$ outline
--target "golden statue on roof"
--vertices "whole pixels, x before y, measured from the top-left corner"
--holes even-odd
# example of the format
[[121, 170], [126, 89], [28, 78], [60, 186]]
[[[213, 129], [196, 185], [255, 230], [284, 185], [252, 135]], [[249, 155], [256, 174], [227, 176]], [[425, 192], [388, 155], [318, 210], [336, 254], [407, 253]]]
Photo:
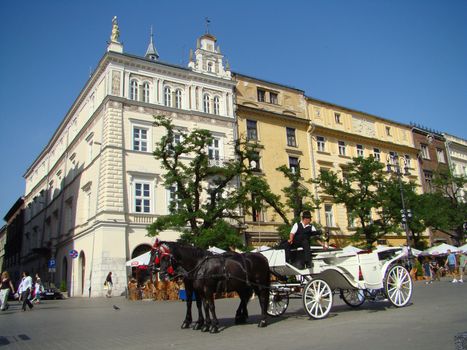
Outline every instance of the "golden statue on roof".
[[117, 16], [114, 16], [112, 20], [112, 29], [111, 36], [110, 38], [112, 42], [119, 42], [119, 38], [120, 34], [119, 28], [117, 20]]

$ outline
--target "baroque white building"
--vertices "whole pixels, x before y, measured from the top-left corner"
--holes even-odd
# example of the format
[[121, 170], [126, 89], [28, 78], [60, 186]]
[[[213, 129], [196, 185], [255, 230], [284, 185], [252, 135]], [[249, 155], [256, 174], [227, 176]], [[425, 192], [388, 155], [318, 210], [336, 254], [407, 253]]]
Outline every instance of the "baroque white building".
[[[213, 35], [207, 33], [198, 38], [196, 50], [191, 54], [188, 68], [161, 62], [152, 35], [145, 57], [124, 53], [116, 18], [114, 18], [111, 38], [107, 51], [46, 146], [25, 173], [26, 187], [24, 199], [26, 208], [22, 257], [23, 267], [31, 272], [39, 272], [44, 280], [51, 280], [58, 284], [65, 282], [70, 296], [103, 296], [103, 282], [108, 272], [112, 270], [115, 295], [124, 292], [129, 272], [124, 262], [150, 248], [151, 240], [147, 235], [146, 226], [154, 221], [157, 216], [168, 213], [171, 191], [164, 187], [160, 165], [153, 155], [154, 146], [164, 133], [164, 129], [153, 127], [153, 115], [169, 115], [177, 127], [187, 131], [198, 128], [210, 130], [215, 138], [210, 148], [214, 162], [234, 157], [235, 122], [233, 98], [234, 86], [229, 68], [224, 65], [223, 57]], [[164, 232], [161, 239], [172, 240], [178, 238], [178, 232]], [[55, 272], [49, 272], [47, 262], [54, 258], [56, 262]], [[74, 249], [78, 254], [74, 259], [70, 253]]]

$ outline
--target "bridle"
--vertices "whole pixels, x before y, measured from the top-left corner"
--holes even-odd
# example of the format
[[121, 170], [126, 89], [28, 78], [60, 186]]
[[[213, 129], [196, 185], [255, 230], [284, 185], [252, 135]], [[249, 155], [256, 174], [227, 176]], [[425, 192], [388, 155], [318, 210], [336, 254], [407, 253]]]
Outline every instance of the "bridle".
[[176, 260], [173, 255], [170, 248], [167, 244], [163, 243], [157, 239], [156, 240], [156, 241], [153, 245], [152, 250], [156, 252], [155, 257], [153, 262], [152, 262], [155, 267], [159, 267], [160, 269], [161, 260], [168, 257], [169, 262], [166, 271], [171, 277], [175, 274], [175, 270], [173, 266], [176, 261]]

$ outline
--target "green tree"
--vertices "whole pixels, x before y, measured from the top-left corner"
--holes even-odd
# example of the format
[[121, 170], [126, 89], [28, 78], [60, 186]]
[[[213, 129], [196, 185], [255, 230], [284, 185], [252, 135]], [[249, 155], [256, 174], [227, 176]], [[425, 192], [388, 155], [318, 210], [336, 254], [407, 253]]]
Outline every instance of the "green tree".
[[318, 184], [323, 192], [332, 197], [334, 202], [345, 206], [350, 217], [359, 219], [359, 224], [352, 239], [357, 242], [365, 241], [366, 246], [370, 247], [376, 240], [391, 232], [398, 232], [399, 228], [398, 223], [393, 220], [393, 215], [384, 205], [388, 201], [386, 189], [388, 183], [387, 176], [383, 169], [384, 165], [376, 160], [372, 157], [367, 158], [357, 157], [343, 169], [341, 176], [332, 171], [321, 171], [318, 179], [314, 181]]
[[425, 214], [425, 220], [427, 224], [435, 229], [441, 230], [447, 233], [459, 244], [464, 243], [465, 233], [464, 225], [467, 221], [467, 197], [464, 189], [467, 183], [467, 177], [455, 175], [448, 169], [441, 169], [434, 173], [431, 186], [432, 191], [423, 195], [423, 199], [427, 204], [427, 210]]
[[182, 232], [181, 239], [204, 248], [214, 245], [224, 249], [234, 246], [239, 247], [243, 244], [238, 232], [238, 227], [237, 223], [241, 222], [239, 215], [238, 208], [246, 199], [251, 185], [238, 187], [239, 183], [239, 176], [243, 174], [252, 181], [252, 172], [248, 165], [250, 160], [255, 158], [254, 147], [237, 142], [234, 147], [235, 151], [235, 158], [227, 160], [210, 160], [208, 146], [214, 141], [210, 131], [198, 129], [190, 132], [178, 131], [172, 123], [171, 119], [164, 116], [156, 116], [154, 125], [165, 129], [166, 133], [156, 145], [154, 153], [155, 158], [159, 160], [164, 171], [164, 185], [172, 190], [173, 196], [170, 208], [170, 214], [158, 218], [148, 228], [148, 234], [153, 236], [164, 230], [175, 229]]

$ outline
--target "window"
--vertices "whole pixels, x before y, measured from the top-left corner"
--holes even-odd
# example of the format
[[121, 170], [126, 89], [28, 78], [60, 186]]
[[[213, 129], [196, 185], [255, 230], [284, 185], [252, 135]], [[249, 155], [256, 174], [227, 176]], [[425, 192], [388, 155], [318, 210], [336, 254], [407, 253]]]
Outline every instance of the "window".
[[353, 214], [352, 216], [352, 214], [348, 212], [348, 209], [347, 211], [347, 215], [348, 227], [350, 228], [354, 228], [356, 227], [355, 222], [355, 218]]
[[210, 96], [208, 94], [204, 94], [203, 99], [203, 109], [204, 113], [210, 113]]
[[423, 158], [424, 159], [428, 159], [428, 160], [430, 159], [428, 147], [426, 144], [420, 144], [421, 148], [421, 154]]
[[168, 193], [168, 212], [172, 213], [178, 210], [179, 207], [177, 191], [177, 185], [175, 184], [173, 185], [167, 189]]
[[294, 157], [289, 157], [289, 168], [291, 171], [291, 172], [295, 174], [296, 173], [299, 171], [299, 162], [298, 158]]
[[148, 143], [148, 129], [139, 127], [134, 127], [133, 130], [133, 150], [136, 151], [146, 152], [148, 151], [147, 147]]
[[273, 104], [278, 104], [278, 94], [273, 92], [272, 92], [269, 93], [270, 97], [270, 103]]
[[149, 103], [149, 98], [150, 92], [149, 83], [145, 82], [143, 85], [143, 102]]
[[363, 145], [359, 144], [356, 145], [357, 151], [357, 157], [364, 157], [364, 150]]
[[406, 154], [405, 153], [404, 159], [405, 157], [405, 167], [410, 168], [411, 168], [411, 160], [410, 155]]
[[182, 91], [179, 89], [178, 88], [175, 92], [175, 108], [181, 109], [182, 107]]
[[247, 140], [253, 141], [257, 141], [258, 139], [257, 125], [257, 121], [251, 120], [247, 120]]
[[265, 102], [265, 99], [266, 91], [261, 89], [257, 89], [257, 94], [258, 102]]
[[335, 119], [335, 121], [338, 125], [339, 124], [343, 123], [341, 121], [341, 114], [339, 113], [334, 113]]
[[325, 138], [321, 136], [317, 136], [317, 147], [319, 152], [325, 152]]
[[135, 80], [131, 80], [130, 87], [130, 99], [133, 100], [137, 100], [138, 98], [138, 82]]
[[216, 166], [220, 158], [221, 151], [220, 148], [220, 139], [218, 138], [213, 138], [211, 142], [208, 146], [208, 156], [211, 161], [215, 161], [210, 163], [216, 163]]
[[433, 175], [431, 171], [423, 171], [425, 180], [426, 189], [430, 192], [432, 191], [432, 183]]
[[326, 226], [328, 227], [332, 227], [336, 226], [334, 224], [333, 211], [332, 204], [325, 204], [325, 212]]
[[392, 151], [390, 151], [389, 154], [389, 159], [391, 164], [394, 165], [398, 165], [397, 162], [397, 158], [398, 156], [396, 152]]
[[438, 148], [437, 149], [437, 158], [439, 163], [443, 163], [447, 162], [445, 160], [444, 151], [442, 149]]
[[378, 148], [374, 148], [373, 153], [373, 157], [374, 155], [375, 160], [379, 161], [381, 160], [381, 156], [380, 149]]
[[134, 192], [134, 209], [136, 213], [150, 213], [151, 209], [150, 188], [150, 184], [146, 183], [136, 182]]
[[215, 96], [213, 100], [213, 111], [215, 115], [219, 115], [220, 113], [220, 101], [218, 96]]
[[296, 139], [295, 134], [295, 130], [296, 129], [287, 127], [286, 129], [287, 141], [287, 145], [293, 147], [297, 147]]
[[253, 157], [252, 158], [250, 161], [250, 169], [254, 171], [261, 171], [260, 162], [260, 157], [259, 152], [252, 152]]
[[344, 141], [338, 141], [338, 143], [339, 155], [344, 156], [346, 155], [346, 146]]
[[172, 106], [172, 101], [171, 88], [167, 86], [164, 89], [164, 105], [170, 107]]
[[391, 127], [387, 126], [386, 127], [386, 135], [388, 136], [392, 136], [391, 133]]

